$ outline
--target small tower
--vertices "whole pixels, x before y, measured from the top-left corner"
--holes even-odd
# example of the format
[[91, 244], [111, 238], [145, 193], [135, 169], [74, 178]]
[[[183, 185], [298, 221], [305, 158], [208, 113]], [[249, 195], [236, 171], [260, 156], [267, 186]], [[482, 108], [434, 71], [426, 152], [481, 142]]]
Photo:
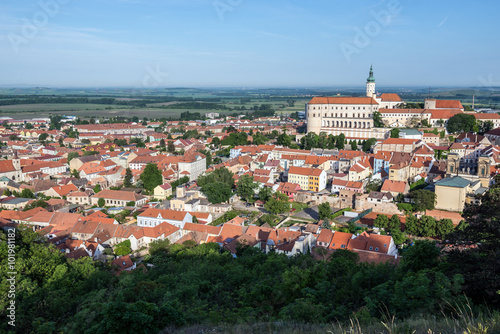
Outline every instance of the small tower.
[[447, 159], [447, 171], [446, 176], [448, 177], [456, 175], [458, 175], [459, 171], [460, 163], [460, 158], [458, 154], [454, 153], [449, 153]]
[[178, 187], [177, 185], [176, 192], [176, 197], [178, 198], [182, 198], [186, 196], [185, 187], [184, 185], [179, 185]]
[[22, 170], [21, 169], [20, 160], [18, 156], [17, 150], [15, 150], [14, 153], [14, 155], [12, 159], [12, 163], [16, 171]]
[[490, 178], [490, 166], [491, 168], [490, 158], [486, 155], [481, 155], [478, 160], [478, 176], [480, 180], [483, 187], [489, 188]]
[[366, 86], [366, 93], [367, 97], [371, 97], [375, 98], [375, 79], [373, 73], [373, 66], [371, 66], [370, 69], [369, 76], [367, 80]]

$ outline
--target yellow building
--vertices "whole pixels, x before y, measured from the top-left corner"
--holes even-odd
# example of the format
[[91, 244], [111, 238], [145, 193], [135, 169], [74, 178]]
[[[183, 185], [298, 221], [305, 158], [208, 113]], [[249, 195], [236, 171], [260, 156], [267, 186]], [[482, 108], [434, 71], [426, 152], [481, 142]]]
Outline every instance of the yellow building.
[[172, 195], [172, 188], [170, 184], [166, 183], [165, 184], [157, 186], [154, 190], [154, 198], [164, 200], [168, 197]]
[[323, 170], [315, 168], [295, 167], [290, 167], [288, 174], [288, 182], [293, 183], [299, 184], [302, 190], [306, 190], [318, 192], [326, 188], [326, 172]]
[[440, 181], [436, 182], [435, 186], [436, 200], [436, 204], [435, 208], [440, 210], [455, 211], [459, 212], [463, 211], [467, 196], [470, 190], [471, 181], [468, 180], [459, 176], [454, 176], [456, 177], [446, 178]]

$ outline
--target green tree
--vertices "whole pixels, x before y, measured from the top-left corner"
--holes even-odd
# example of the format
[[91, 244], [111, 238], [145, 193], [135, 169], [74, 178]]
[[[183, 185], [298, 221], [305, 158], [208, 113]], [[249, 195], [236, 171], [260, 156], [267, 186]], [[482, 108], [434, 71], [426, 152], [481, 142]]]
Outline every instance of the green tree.
[[420, 236], [429, 237], [436, 237], [437, 235], [437, 223], [435, 219], [435, 218], [428, 216], [425, 215], [420, 218], [418, 228], [418, 232]]
[[330, 219], [326, 217], [326, 218], [323, 219], [323, 222], [321, 226], [322, 229], [330, 229], [332, 228], [331, 224]]
[[238, 196], [248, 202], [252, 200], [255, 194], [255, 190], [258, 186], [258, 185], [254, 180], [253, 176], [248, 175], [244, 175], [239, 178], [239, 179], [236, 187]]
[[383, 228], [387, 228], [389, 225], [389, 219], [386, 215], [378, 214], [374, 221], [374, 226], [376, 227]]
[[289, 199], [287, 195], [280, 192], [276, 192], [265, 204], [264, 208], [268, 211], [275, 214], [278, 214], [282, 213], [287, 212], [290, 210], [290, 206]]
[[103, 208], [105, 206], [105, 202], [104, 198], [99, 198], [98, 201], [97, 206]]
[[171, 153], [175, 152], [175, 147], [173, 141], [174, 140], [169, 140], [167, 146], [167, 151]]
[[[266, 143], [267, 139], [266, 137], [259, 132], [256, 132], [256, 133], [252, 135], [252, 143], [255, 145], [262, 145]], [[213, 145], [216, 138], [214, 138], [212, 142]]]
[[481, 135], [484, 135], [485, 133], [490, 131], [494, 129], [494, 123], [491, 121], [486, 121], [484, 122], [479, 122], [479, 132], [477, 132]]
[[100, 184], [96, 184], [93, 189], [93, 192], [96, 194], [100, 192], [101, 191], [101, 187]]
[[441, 219], [441, 220], [437, 222], [437, 235], [442, 239], [443, 239], [449, 234], [453, 232], [454, 228], [454, 224], [453, 224], [452, 220], [448, 219]]
[[409, 234], [413, 235], [417, 235], [418, 233], [418, 220], [414, 215], [411, 215], [407, 216], [405, 224], [405, 231]]
[[148, 163], [145, 168], [143, 172], [141, 173], [140, 178], [143, 183], [145, 189], [149, 191], [153, 191], [155, 187], [162, 184], [163, 180], [163, 178], [161, 172], [158, 168], [156, 164], [152, 163]]
[[398, 215], [394, 214], [391, 218], [388, 224], [388, 228], [392, 231], [393, 230], [400, 230], [401, 228], [401, 223]]
[[367, 184], [366, 189], [368, 192], [373, 191], [380, 191], [380, 190], [382, 186], [382, 181], [379, 179], [370, 179], [369, 183]]
[[415, 191], [411, 192], [411, 196], [414, 206], [415, 210], [420, 212], [424, 212], [427, 210], [433, 210], [435, 206], [436, 202], [436, 193], [428, 190], [420, 189]]
[[340, 150], [343, 150], [345, 147], [345, 136], [342, 132], [336, 139], [336, 148]]
[[358, 146], [356, 141], [353, 141], [351, 144], [351, 150], [355, 150], [354, 151], [358, 150]]
[[383, 127], [385, 126], [382, 120], [382, 117], [380, 112], [379, 111], [375, 111], [372, 116], [374, 121], [374, 127]]
[[69, 164], [71, 160], [75, 158], [80, 157], [80, 154], [77, 152], [70, 152], [69, 154], [68, 152], [67, 160], [68, 164]]
[[22, 198], [31, 198], [31, 199], [35, 198], [35, 196], [31, 189], [26, 188], [21, 191], [20, 196]]
[[472, 115], [463, 113], [459, 113], [449, 119], [447, 123], [446, 128], [448, 132], [453, 134], [463, 132], [471, 132], [476, 124], [476, 118]]
[[130, 168], [127, 168], [126, 171], [123, 184], [125, 188], [126, 187], [132, 187], [132, 184], [133, 174]]
[[233, 173], [228, 170], [227, 168], [223, 167], [224, 168], [219, 168], [214, 170], [214, 171], [200, 176], [197, 181], [198, 185], [203, 187], [205, 185], [211, 183], [224, 183], [228, 184], [230, 188], [234, 188], [234, 184]]
[[399, 136], [400, 130], [397, 128], [393, 128], [390, 132], [390, 138], [399, 138]]
[[47, 133], [43, 133], [39, 135], [38, 140], [41, 142], [45, 141], [48, 138], [49, 134]]
[[325, 203], [321, 203], [318, 207], [319, 215], [319, 219], [321, 220], [328, 219], [330, 218], [332, 214], [332, 210], [329, 203], [327, 202], [323, 202]]
[[396, 229], [390, 231], [390, 235], [391, 235], [396, 245], [400, 245], [405, 243], [407, 239], [406, 235], [401, 231]]
[[210, 203], [217, 204], [225, 202], [229, 200], [232, 195], [232, 190], [230, 186], [226, 183], [213, 182], [203, 185], [201, 188], [201, 190], [205, 195]]
[[114, 251], [115, 255], [120, 256], [124, 256], [129, 254], [132, 252], [130, 239], [129, 241], [128, 239], [124, 241], [119, 243], [114, 247]]
[[277, 145], [282, 145], [280, 146], [289, 147], [291, 144], [291, 137], [285, 133], [281, 133], [277, 138]]
[[365, 153], [366, 152], [370, 151], [373, 146], [377, 143], [377, 140], [375, 138], [371, 138], [371, 139], [364, 141], [362, 145], [362, 149]]
[[428, 241], [423, 241], [417, 240], [412, 248], [411, 246], [405, 253], [405, 256], [403, 257], [400, 265], [398, 271], [404, 275], [405, 274], [410, 271], [416, 272], [427, 269], [432, 269], [436, 268], [439, 263], [440, 249], [436, 246], [434, 242]]
[[71, 176], [78, 179], [80, 178], [80, 172], [78, 170], [74, 169], [71, 172]]
[[273, 189], [270, 187], [265, 186], [262, 188], [260, 188], [258, 195], [259, 199], [264, 202], [266, 202], [270, 199], [273, 194]]
[[212, 140], [211, 144], [215, 147], [219, 147], [221, 145], [221, 141], [219, 137], [213, 137]]

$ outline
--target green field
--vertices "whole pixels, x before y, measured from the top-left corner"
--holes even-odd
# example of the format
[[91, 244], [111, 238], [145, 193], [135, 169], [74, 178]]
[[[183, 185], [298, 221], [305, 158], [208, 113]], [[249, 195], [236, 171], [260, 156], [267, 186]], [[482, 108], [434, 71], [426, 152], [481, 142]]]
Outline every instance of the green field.
[[[364, 91], [357, 89], [276, 89], [230, 89], [169, 88], [149, 90], [131, 89], [55, 89], [38, 87], [23, 89], [0, 89], [0, 105], [0, 116], [12, 117], [18, 119], [23, 118], [44, 117], [52, 115], [74, 115], [82, 118], [123, 116], [130, 117], [137, 116], [141, 118], [146, 117], [150, 119], [167, 118], [178, 119], [182, 112], [189, 111], [194, 113], [198, 112], [202, 115], [209, 112], [214, 112], [224, 115], [238, 114], [252, 112], [255, 106], [268, 105], [275, 110], [277, 115], [284, 115], [305, 111], [305, 104], [314, 96], [335, 96], [339, 94], [345, 96], [364, 96]], [[471, 105], [473, 93], [475, 94], [475, 108], [488, 107], [498, 108], [500, 104], [500, 92], [491, 90], [457, 89], [436, 89], [429, 94], [431, 98], [446, 99], [458, 99], [465, 105]], [[429, 95], [428, 89], [419, 88], [411, 89], [385, 88], [380, 92], [394, 92], [399, 94], [404, 101], [422, 103]], [[200, 105], [191, 107], [175, 105], [189, 102], [210, 103], [206, 106]], [[72, 98], [87, 98], [87, 101], [77, 100], [71, 103]], [[209, 109], [218, 105], [229, 109]], [[102, 98], [109, 98], [111, 105], [106, 101], [102, 102]], [[131, 101], [130, 105], [120, 104], [124, 101]], [[101, 104], [95, 103], [94, 99], [101, 99]], [[292, 107], [290, 99], [294, 101]]]
[[108, 117], [121, 116], [130, 117], [137, 116], [141, 118], [145, 117], [150, 118], [179, 118], [181, 113], [188, 110], [192, 112], [198, 112], [202, 115], [211, 112], [215, 112], [226, 115], [234, 113], [234, 111], [228, 110], [191, 109], [179, 109], [145, 108], [121, 106], [112, 106], [89, 104], [32, 104], [30, 105], [22, 105], [0, 106], [0, 116], [7, 117], [11, 117], [15, 119], [43, 117], [47, 117], [53, 115], [68, 115], [77, 116], [82, 118], [99, 117]]

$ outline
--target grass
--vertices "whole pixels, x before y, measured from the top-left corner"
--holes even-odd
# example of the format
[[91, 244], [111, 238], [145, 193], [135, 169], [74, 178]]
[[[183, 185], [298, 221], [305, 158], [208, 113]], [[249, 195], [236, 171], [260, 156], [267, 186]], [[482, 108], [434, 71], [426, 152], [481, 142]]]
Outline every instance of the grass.
[[207, 325], [201, 325], [193, 326], [178, 330], [165, 330], [160, 333], [164, 334], [171, 333], [193, 334], [206, 332], [220, 334], [255, 334], [259, 333], [288, 334], [314, 334], [318, 333], [333, 334], [481, 334], [498, 333], [500, 330], [500, 316], [498, 313], [488, 316], [479, 318], [473, 317], [465, 317], [458, 316], [454, 317], [439, 315], [434, 316], [428, 315], [400, 320], [393, 317], [386, 317], [380, 321], [376, 319], [365, 321], [355, 318], [351, 318], [345, 322], [339, 322], [328, 324], [306, 324], [280, 321], [265, 323], [256, 323], [244, 324], [211, 326]]
[[410, 191], [414, 191], [416, 190], [423, 189], [428, 185], [425, 181], [424, 179], [420, 179], [419, 181], [415, 182], [410, 185]]
[[292, 209], [295, 209], [296, 211], [295, 213], [299, 212], [309, 207], [308, 206], [308, 205], [304, 203], [292, 202]]

